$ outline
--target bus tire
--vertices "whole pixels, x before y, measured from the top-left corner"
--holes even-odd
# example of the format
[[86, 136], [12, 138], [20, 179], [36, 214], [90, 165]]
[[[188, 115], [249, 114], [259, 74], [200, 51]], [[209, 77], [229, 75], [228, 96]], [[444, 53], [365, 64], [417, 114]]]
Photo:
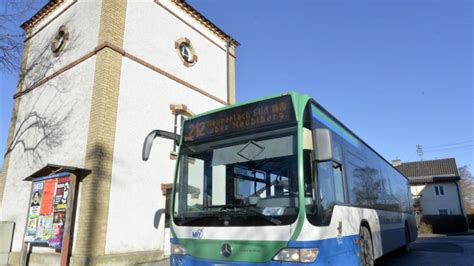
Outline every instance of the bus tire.
[[405, 244], [402, 248], [402, 253], [406, 254], [409, 253], [410, 249], [411, 239], [409, 230], [407, 224], [405, 224]]
[[372, 238], [369, 229], [365, 226], [361, 226], [359, 235], [360, 239], [360, 265], [363, 266], [373, 266], [374, 264], [374, 260]]

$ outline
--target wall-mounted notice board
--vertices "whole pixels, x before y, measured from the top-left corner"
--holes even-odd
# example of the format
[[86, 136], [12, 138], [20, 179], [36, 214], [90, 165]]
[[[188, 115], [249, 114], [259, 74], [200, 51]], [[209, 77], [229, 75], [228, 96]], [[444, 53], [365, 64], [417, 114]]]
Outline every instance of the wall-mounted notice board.
[[30, 204], [26, 230], [25, 235], [25, 242], [43, 244], [55, 249], [61, 249], [62, 245], [62, 238], [65, 224], [67, 204], [70, 188], [70, 172], [64, 172], [59, 174], [36, 178], [33, 181], [33, 187], [30, 200]]

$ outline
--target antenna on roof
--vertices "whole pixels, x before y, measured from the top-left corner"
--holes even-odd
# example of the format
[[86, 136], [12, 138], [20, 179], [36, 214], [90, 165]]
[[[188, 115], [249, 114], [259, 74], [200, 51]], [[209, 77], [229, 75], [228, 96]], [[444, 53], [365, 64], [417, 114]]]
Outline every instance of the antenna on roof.
[[416, 151], [418, 155], [420, 161], [423, 161], [423, 149], [422, 145], [418, 144], [417, 146], [416, 144]]

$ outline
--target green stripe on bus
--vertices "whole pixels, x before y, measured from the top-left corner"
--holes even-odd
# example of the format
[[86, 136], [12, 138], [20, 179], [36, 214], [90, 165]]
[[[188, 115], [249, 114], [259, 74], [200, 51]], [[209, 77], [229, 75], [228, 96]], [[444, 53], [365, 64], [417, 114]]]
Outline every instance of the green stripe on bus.
[[299, 206], [298, 219], [296, 227], [289, 241], [293, 241], [297, 240], [301, 232], [305, 219], [305, 212], [304, 193], [301, 193], [304, 189], [304, 181], [303, 158], [303, 139], [302, 135], [303, 125], [303, 119], [305, 107], [310, 98], [309, 96], [305, 95], [290, 93], [292, 97], [298, 123], [297, 141], [298, 149], [298, 189], [300, 193], [298, 193], [299, 197]]
[[[288, 243], [287, 241], [259, 241], [237, 240], [218, 240], [196, 239], [187, 239], [179, 238], [178, 242], [186, 248], [188, 254], [196, 258], [203, 259], [227, 261], [252, 262], [267, 262], [272, 260], [273, 258], [281, 249], [286, 247]], [[232, 254], [228, 257], [224, 257], [221, 253], [222, 244], [230, 244], [232, 249]]]

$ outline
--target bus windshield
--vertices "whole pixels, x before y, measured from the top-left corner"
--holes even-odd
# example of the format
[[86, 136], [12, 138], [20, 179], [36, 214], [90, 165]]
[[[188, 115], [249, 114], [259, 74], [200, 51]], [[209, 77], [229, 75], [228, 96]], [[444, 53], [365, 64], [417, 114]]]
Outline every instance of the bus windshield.
[[208, 141], [197, 144], [186, 143], [181, 146], [178, 170], [174, 199], [173, 220], [177, 225], [188, 226], [236, 226], [281, 225], [290, 224], [296, 220], [298, 210], [296, 126], [281, 129], [265, 131], [212, 141]]

